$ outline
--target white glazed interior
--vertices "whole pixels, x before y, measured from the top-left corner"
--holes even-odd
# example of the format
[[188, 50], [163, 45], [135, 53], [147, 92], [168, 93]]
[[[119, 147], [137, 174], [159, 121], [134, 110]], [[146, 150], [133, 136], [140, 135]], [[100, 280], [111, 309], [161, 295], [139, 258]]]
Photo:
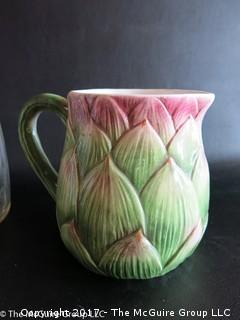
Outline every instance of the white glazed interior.
[[103, 88], [105, 89], [91, 89], [75, 90], [71, 91], [74, 92], [85, 95], [87, 94], [94, 95], [105, 95], [132, 96], [157, 96], [176, 95], [206, 95], [210, 95], [214, 96], [214, 94], [212, 93], [196, 90], [173, 89], [116, 89], [110, 88], [112, 89]]

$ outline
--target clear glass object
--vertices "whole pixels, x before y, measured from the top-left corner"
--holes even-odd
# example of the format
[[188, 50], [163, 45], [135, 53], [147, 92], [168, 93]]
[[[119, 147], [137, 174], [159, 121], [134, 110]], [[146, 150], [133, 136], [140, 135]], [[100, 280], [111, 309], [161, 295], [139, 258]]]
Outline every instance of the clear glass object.
[[10, 184], [9, 169], [7, 156], [5, 143], [2, 128], [0, 123], [0, 222], [2, 222], [7, 215], [9, 211], [11, 202], [10, 197]]

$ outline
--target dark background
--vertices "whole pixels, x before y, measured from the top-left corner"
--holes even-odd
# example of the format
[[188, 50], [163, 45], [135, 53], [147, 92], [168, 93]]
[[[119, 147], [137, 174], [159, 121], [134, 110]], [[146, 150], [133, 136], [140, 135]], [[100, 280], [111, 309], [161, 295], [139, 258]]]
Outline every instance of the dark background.
[[[17, 171], [28, 170], [17, 140], [17, 120], [22, 105], [33, 95], [43, 92], [52, 92], [66, 96], [67, 92], [74, 89], [102, 87], [167, 88], [180, 88], [205, 90], [216, 93], [215, 105], [209, 111], [204, 123], [204, 137], [207, 155], [210, 160], [215, 161], [240, 158], [240, 141], [239, 137], [240, 107], [239, 101], [240, 91], [240, 2], [236, 0], [229, 1], [219, 0], [150, 0], [146, 1], [142, 0], [93, 0], [89, 1], [35, 0], [27, 0], [13, 1], [1, 1], [0, 8], [1, 69], [0, 76], [1, 109], [0, 118], [4, 129], [12, 170]], [[56, 163], [60, 156], [63, 134], [59, 138], [60, 125], [53, 115], [44, 115], [39, 127], [44, 122], [43, 138], [49, 153]]]
[[[237, 316], [240, 310], [239, 270], [240, 240], [239, 234], [240, 156], [240, 135], [239, 131], [240, 115], [239, 97], [240, 93], [240, 1], [208, 0], [103, 0], [67, 0], [15, 0], [0, 1], [0, 37], [1, 41], [0, 60], [0, 95], [1, 99], [0, 116], [5, 136], [11, 170], [12, 190], [12, 212], [0, 227], [0, 246], [1, 250], [0, 269], [0, 307], [38, 306], [96, 306], [105, 308], [120, 306], [127, 309], [137, 306], [176, 309], [182, 306], [189, 308], [231, 307]], [[19, 145], [17, 134], [17, 121], [22, 106], [31, 96], [43, 92], [52, 92], [66, 96], [71, 89], [94, 88], [94, 87], [163, 88], [178, 88], [206, 90], [216, 94], [216, 101], [205, 118], [203, 130], [206, 152], [210, 163], [212, 192], [209, 229], [198, 250], [188, 262], [162, 279], [141, 282], [119, 281], [98, 277], [84, 270], [65, 250], [60, 240], [54, 215], [54, 204], [30, 168]], [[39, 126], [43, 143], [54, 164], [58, 167], [65, 130], [53, 114], [43, 114]]]

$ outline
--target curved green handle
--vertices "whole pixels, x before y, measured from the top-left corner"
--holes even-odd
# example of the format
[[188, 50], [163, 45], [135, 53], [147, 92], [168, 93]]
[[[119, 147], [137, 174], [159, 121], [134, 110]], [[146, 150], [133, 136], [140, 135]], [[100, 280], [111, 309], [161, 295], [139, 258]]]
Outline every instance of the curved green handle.
[[60, 96], [48, 93], [44, 93], [36, 96], [31, 99], [25, 104], [24, 108], [21, 113], [19, 120], [19, 139], [26, 156], [35, 172], [38, 176], [55, 201], [56, 197], [57, 175], [56, 169], [54, 169], [49, 160], [42, 147], [37, 131], [37, 123], [39, 115], [44, 111], [50, 111], [56, 113], [66, 125], [67, 113], [67, 103], [66, 99]]

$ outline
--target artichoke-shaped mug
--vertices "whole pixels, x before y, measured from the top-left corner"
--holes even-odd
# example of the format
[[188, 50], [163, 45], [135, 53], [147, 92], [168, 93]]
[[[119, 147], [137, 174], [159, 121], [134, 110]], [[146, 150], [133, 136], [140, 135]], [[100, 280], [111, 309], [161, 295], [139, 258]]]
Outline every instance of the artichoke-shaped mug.
[[[203, 147], [201, 129], [203, 117], [214, 99], [214, 94], [200, 91], [172, 90], [90, 89], [69, 92], [67, 99], [53, 94], [42, 94], [33, 98], [27, 103], [20, 116], [19, 129], [20, 140], [25, 153], [33, 168], [49, 192], [56, 201], [57, 220], [62, 240], [71, 253], [87, 268], [102, 275], [126, 279], [145, 279], [163, 275], [175, 268], [193, 253], [200, 241], [207, 226], [209, 199], [209, 170]], [[42, 148], [37, 132], [37, 120], [40, 113], [46, 110], [54, 111], [66, 125], [66, 138], [59, 173], [54, 170]]]

